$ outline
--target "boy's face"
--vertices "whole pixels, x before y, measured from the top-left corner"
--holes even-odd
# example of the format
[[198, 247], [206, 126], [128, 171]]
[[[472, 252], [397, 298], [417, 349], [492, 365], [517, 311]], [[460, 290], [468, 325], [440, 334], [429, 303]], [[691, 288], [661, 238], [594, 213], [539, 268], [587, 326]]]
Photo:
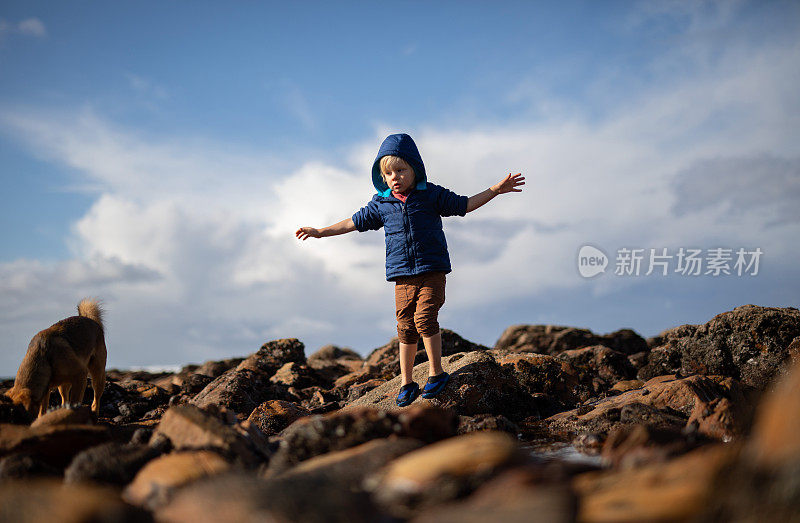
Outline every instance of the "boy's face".
[[405, 193], [411, 188], [415, 181], [415, 175], [413, 170], [409, 164], [403, 161], [393, 163], [391, 167], [388, 166], [382, 170], [383, 177], [389, 188], [396, 193]]

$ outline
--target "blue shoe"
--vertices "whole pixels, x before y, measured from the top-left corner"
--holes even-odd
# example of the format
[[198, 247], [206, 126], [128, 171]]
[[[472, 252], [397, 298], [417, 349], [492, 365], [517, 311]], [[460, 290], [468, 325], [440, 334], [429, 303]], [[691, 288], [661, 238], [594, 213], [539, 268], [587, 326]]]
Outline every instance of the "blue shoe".
[[404, 407], [412, 403], [420, 394], [420, 390], [419, 386], [416, 382], [412, 382], [401, 387], [396, 400], [397, 406]]
[[428, 378], [427, 382], [423, 389], [422, 397], [428, 399], [435, 397], [442, 391], [449, 380], [450, 376], [446, 371], [441, 374]]

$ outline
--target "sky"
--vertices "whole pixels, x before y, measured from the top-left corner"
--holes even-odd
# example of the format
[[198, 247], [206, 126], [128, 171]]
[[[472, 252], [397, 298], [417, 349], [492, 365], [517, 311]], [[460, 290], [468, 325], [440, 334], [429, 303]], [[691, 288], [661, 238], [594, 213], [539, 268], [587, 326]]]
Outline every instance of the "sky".
[[309, 353], [329, 343], [367, 353], [395, 336], [393, 284], [385, 281], [382, 230], [301, 242], [292, 235], [299, 226], [323, 227], [347, 218], [373, 197], [370, 168], [383, 137], [402, 131], [415, 137], [431, 181], [470, 197], [512, 172], [526, 175], [523, 193], [502, 195], [469, 215], [444, 219], [453, 269], [439, 323], [472, 341], [492, 346], [507, 327], [519, 324], [551, 324], [587, 328], [601, 334], [628, 327], [646, 337], [685, 323], [699, 324], [743, 304], [798, 307], [800, 244], [800, 3], [787, 1], [577, 2], [202, 2], [50, 2], [6, 0], [0, 6], [0, 376], [13, 376], [34, 333], [73, 313], [82, 296], [100, 297], [105, 304], [109, 368], [165, 367], [249, 354], [271, 339], [297, 337]]

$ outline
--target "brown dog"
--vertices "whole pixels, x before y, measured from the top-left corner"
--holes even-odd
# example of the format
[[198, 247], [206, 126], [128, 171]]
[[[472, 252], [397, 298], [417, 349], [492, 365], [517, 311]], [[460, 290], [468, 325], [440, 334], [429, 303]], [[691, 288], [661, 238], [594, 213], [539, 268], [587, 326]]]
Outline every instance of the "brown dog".
[[83, 299], [78, 305], [78, 315], [67, 318], [36, 334], [31, 341], [26, 354], [17, 372], [14, 385], [6, 394], [13, 402], [24, 406], [32, 417], [44, 414], [49, 406], [50, 393], [54, 388], [58, 388], [63, 405], [67, 403], [82, 403], [88, 375], [91, 377], [94, 394], [92, 409], [95, 414], [99, 414], [99, 403], [105, 384], [105, 368], [107, 355], [102, 318], [103, 312], [97, 300]]

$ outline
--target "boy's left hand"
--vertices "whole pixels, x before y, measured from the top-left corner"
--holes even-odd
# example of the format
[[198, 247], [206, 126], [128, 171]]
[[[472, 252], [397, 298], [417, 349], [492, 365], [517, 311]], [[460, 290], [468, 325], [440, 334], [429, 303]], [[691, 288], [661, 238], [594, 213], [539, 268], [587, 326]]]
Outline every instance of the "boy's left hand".
[[503, 194], [509, 192], [521, 192], [522, 190], [521, 186], [525, 184], [525, 179], [521, 173], [515, 174], [510, 173], [501, 181], [490, 188], [496, 194]]

